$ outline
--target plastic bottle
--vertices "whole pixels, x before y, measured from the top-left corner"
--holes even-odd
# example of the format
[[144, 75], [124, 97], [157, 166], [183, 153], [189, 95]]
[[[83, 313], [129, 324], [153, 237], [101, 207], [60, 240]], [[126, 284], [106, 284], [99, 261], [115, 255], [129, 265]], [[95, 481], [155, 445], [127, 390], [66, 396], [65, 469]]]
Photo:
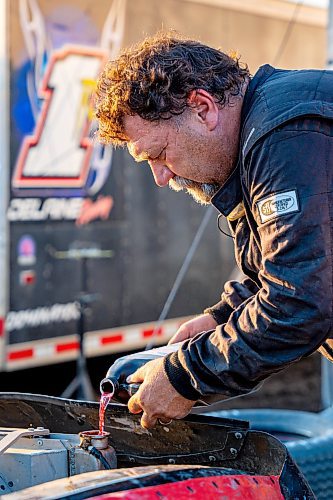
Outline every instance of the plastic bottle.
[[[101, 381], [100, 386], [101, 394], [109, 393], [113, 393], [113, 399], [119, 402], [126, 404], [132, 395], [136, 393], [140, 386], [140, 384], [130, 384], [126, 381], [128, 376], [132, 374], [142, 366], [151, 360], [166, 356], [166, 355], [177, 351], [182, 344], [182, 342], [160, 347], [149, 350], [136, 353], [119, 358], [115, 362], [109, 369], [105, 378]], [[207, 406], [225, 399], [225, 395], [217, 394], [205, 396], [196, 402], [194, 406]]]
[[108, 393], [113, 393], [113, 399], [122, 403], [126, 403], [130, 398], [139, 388], [141, 384], [130, 384], [126, 381], [128, 376], [132, 374], [143, 365], [150, 361], [167, 355], [178, 350], [182, 343], [182, 342], [177, 343], [148, 350], [118, 358], [108, 371], [105, 378], [100, 383], [100, 388], [101, 394]]

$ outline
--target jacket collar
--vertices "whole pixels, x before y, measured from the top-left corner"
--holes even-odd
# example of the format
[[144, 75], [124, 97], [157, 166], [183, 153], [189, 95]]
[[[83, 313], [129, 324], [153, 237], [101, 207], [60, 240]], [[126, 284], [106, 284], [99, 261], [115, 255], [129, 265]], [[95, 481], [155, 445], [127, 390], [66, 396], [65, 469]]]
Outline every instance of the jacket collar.
[[[242, 191], [240, 175], [240, 165], [241, 161], [239, 152], [239, 159], [236, 167], [223, 185], [215, 195], [211, 198], [211, 202], [226, 218], [242, 200]], [[248, 86], [245, 94], [242, 108], [241, 123], [241, 130], [243, 129], [243, 125], [245, 122], [252, 105], [254, 95], [257, 88], [274, 72], [274, 68], [267, 64], [261, 67], [251, 80]], [[241, 145], [244, 139], [241, 135]], [[240, 144], [240, 152], [242, 148]]]
[[221, 188], [218, 191], [211, 199], [211, 204], [217, 208], [223, 215], [227, 217], [233, 210], [242, 200], [242, 192], [240, 178], [240, 167], [239, 162], [238, 164], [232, 173]]

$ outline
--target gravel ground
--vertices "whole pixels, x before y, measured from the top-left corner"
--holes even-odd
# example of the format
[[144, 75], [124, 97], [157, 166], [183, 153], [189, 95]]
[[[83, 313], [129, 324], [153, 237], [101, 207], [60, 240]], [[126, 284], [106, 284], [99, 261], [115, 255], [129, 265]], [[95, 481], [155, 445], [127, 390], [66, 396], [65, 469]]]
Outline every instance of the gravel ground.
[[321, 410], [321, 389], [320, 372], [321, 356], [317, 353], [308, 358], [304, 359], [278, 374], [272, 376], [266, 381], [261, 389], [254, 394], [231, 400], [230, 403], [225, 403], [225, 409], [234, 408], [280, 408], [311, 411], [315, 412]]

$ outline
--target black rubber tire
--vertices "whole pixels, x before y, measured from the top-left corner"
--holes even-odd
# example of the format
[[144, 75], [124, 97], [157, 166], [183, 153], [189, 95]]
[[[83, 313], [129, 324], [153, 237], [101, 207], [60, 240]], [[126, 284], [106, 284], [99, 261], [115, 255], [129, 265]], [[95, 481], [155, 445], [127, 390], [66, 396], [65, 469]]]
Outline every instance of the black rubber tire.
[[[329, 409], [317, 414], [307, 412], [284, 410], [256, 409], [254, 410], [235, 410], [212, 412], [208, 414], [213, 416], [242, 419], [250, 422], [251, 428], [268, 432], [280, 438], [285, 444], [293, 458], [308, 481], [315, 495], [318, 500], [333, 500], [333, 410]], [[285, 440], [280, 434], [285, 435]]]
[[296, 442], [286, 443], [287, 448], [308, 481], [318, 500], [331, 500], [333, 497], [333, 432], [331, 436], [307, 439]]

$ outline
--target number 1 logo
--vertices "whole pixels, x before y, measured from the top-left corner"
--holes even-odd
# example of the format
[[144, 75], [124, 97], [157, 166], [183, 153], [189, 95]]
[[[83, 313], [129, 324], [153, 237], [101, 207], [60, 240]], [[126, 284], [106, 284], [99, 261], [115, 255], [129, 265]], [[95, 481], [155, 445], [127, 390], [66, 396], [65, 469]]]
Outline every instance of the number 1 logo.
[[26, 137], [21, 148], [12, 179], [12, 185], [14, 189], [28, 188], [41, 190], [46, 189], [83, 189], [87, 179], [93, 147], [93, 143], [89, 135], [91, 121], [87, 104], [87, 84], [91, 86], [91, 82], [95, 81], [106, 59], [105, 51], [83, 47], [76, 47], [68, 46], [61, 50], [54, 52], [47, 67], [40, 91], [40, 96], [43, 100], [41, 111], [33, 136]]

